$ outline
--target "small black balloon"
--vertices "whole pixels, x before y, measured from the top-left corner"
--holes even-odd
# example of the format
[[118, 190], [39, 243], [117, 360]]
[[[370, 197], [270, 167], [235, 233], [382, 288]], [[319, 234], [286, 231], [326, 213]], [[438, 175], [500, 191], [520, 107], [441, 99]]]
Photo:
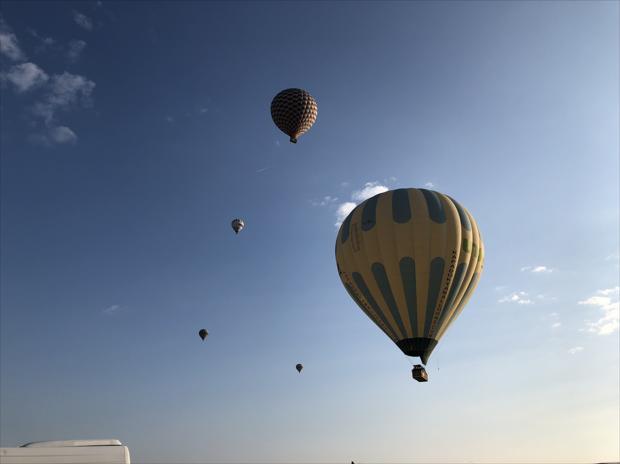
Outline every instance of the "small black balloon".
[[303, 365], [301, 364], [297, 364], [296, 367], [296, 369], [300, 374], [303, 368]]
[[208, 335], [208, 331], [206, 329], [202, 329], [199, 331], [199, 335], [202, 340], [205, 340]]

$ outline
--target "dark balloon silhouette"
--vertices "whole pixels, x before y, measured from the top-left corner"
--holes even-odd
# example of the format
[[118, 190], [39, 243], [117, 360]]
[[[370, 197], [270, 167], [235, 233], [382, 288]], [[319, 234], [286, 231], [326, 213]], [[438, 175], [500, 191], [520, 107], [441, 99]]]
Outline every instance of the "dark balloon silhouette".
[[199, 332], [199, 334], [200, 338], [204, 341], [207, 337], [208, 335], [208, 331], [205, 329], [201, 329]]
[[296, 367], [296, 371], [297, 369], [298, 373], [302, 373], [301, 372], [303, 368], [303, 365], [301, 364], [297, 364]]
[[243, 229], [245, 225], [243, 220], [237, 218], [232, 221], [231, 226], [236, 234], [237, 234]]
[[314, 98], [305, 90], [296, 88], [289, 88], [278, 93], [271, 102], [271, 115], [275, 124], [279, 129], [290, 137], [290, 142], [297, 143], [297, 138], [310, 129], [316, 120], [318, 112], [317, 104]]

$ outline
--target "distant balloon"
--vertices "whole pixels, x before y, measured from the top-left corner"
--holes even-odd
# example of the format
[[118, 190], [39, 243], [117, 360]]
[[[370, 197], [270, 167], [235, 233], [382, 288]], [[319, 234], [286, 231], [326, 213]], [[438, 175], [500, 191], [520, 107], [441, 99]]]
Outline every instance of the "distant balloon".
[[290, 142], [297, 143], [297, 138], [310, 129], [316, 120], [318, 112], [317, 104], [314, 98], [305, 90], [296, 88], [289, 88], [278, 93], [273, 99], [271, 103], [271, 115], [275, 124], [279, 129], [290, 137]]
[[235, 233], [237, 234], [243, 229], [245, 225], [243, 220], [237, 218], [232, 221], [231, 225]]
[[199, 335], [202, 340], [204, 340], [206, 339], [208, 335], [208, 331], [206, 329], [202, 329], [199, 331]]
[[297, 364], [296, 367], [296, 371], [297, 369], [298, 373], [302, 373], [301, 372], [303, 368], [303, 365], [301, 364]]
[[368, 317], [385, 332], [407, 356], [419, 356], [425, 365], [441, 337], [462, 311], [476, 287], [483, 268], [484, 246], [477, 224], [472, 215], [456, 201], [446, 195], [430, 190], [409, 188], [380, 193], [357, 206], [342, 223], [336, 242], [336, 258], [338, 271], [342, 282], [351, 297]]

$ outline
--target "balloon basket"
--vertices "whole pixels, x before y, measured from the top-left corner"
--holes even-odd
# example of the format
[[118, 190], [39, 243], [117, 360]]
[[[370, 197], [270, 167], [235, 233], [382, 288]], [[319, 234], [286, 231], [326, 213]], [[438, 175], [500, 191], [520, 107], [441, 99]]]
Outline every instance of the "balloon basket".
[[416, 381], [421, 382], [427, 382], [428, 380], [428, 375], [425, 369], [422, 365], [415, 365], [412, 370], [412, 376]]

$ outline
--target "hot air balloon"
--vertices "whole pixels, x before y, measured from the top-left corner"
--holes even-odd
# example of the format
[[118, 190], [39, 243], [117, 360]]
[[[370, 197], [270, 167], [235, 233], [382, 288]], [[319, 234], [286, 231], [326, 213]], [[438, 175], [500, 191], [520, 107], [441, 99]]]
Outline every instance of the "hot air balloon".
[[297, 138], [311, 128], [317, 118], [318, 110], [317, 104], [314, 98], [305, 90], [296, 88], [289, 88], [278, 93], [273, 99], [271, 103], [271, 115], [275, 124], [279, 129], [290, 137], [290, 142], [297, 143]]
[[[336, 241], [336, 258], [338, 271], [342, 282], [351, 297], [368, 317], [408, 356], [418, 357], [425, 365], [441, 337], [462, 311], [477, 285], [483, 266], [484, 248], [478, 226], [469, 212], [450, 197], [435, 191], [409, 188], [380, 193], [357, 206], [342, 223]], [[424, 378], [423, 367], [411, 372], [417, 380]]]
[[303, 369], [303, 365], [299, 363], [297, 364], [296, 365], [296, 370], [299, 372], [297, 373], [301, 373], [302, 369]]
[[243, 220], [237, 218], [232, 221], [231, 225], [235, 233], [237, 234], [243, 229], [245, 225]]
[[208, 335], [208, 331], [205, 329], [200, 329], [199, 331], [199, 335], [202, 340], [204, 340], [206, 339]]

